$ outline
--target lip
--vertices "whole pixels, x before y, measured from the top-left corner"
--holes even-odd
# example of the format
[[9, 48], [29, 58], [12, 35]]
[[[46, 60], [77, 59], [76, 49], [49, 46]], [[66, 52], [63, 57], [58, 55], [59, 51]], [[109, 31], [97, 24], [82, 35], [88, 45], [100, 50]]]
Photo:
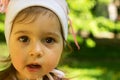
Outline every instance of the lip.
[[27, 70], [30, 72], [38, 72], [41, 68], [42, 66], [39, 64], [35, 63], [31, 63], [31, 64], [26, 65]]

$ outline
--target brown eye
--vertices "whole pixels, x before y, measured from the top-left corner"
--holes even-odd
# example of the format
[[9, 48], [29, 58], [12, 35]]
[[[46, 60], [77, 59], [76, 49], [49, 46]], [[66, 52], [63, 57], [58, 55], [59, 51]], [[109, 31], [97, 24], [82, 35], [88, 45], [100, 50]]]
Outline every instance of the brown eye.
[[54, 43], [55, 41], [56, 40], [50, 37], [49, 37], [47, 38], [46, 38], [45, 42], [51, 44], [49, 43]]
[[19, 36], [19, 41], [25, 43], [30, 41], [28, 37], [26, 36], [21, 36], [20, 38]]

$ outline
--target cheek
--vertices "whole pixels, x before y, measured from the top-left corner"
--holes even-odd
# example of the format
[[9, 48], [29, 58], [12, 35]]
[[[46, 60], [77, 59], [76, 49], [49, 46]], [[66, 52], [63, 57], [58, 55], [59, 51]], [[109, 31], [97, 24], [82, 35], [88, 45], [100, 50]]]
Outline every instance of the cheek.
[[61, 49], [61, 51], [57, 50], [47, 53], [50, 55], [45, 56], [45, 66], [48, 67], [44, 69], [49, 69], [50, 71], [55, 68], [56, 68], [58, 64], [61, 57], [62, 51]]
[[[12, 59], [20, 60], [20, 59], [24, 58], [25, 54], [26, 50], [25, 52], [26, 49], [21, 46], [20, 47], [20, 43], [19, 45], [15, 39], [11, 39], [11, 41], [9, 45], [9, 49], [10, 55]], [[23, 56], [23, 54], [24, 54], [24, 55]]]
[[22, 56], [23, 52], [22, 49], [18, 47], [14, 46], [10, 46], [9, 51], [10, 49], [10, 53], [11, 59], [15, 59], [19, 60], [23, 55]]
[[25, 54], [23, 57], [23, 50], [22, 52], [21, 48], [17, 47], [14, 45], [10, 46], [9, 48], [11, 61], [12, 63], [15, 67], [19, 67], [22, 66], [22, 65], [25, 60], [24, 61]]
[[47, 73], [51, 71], [55, 68], [56, 68], [59, 62], [60, 57], [56, 56], [58, 57], [54, 56], [50, 55], [52, 56], [49, 56], [47, 57], [45, 63], [44, 61], [44, 66], [43, 66], [45, 73]]
[[[24, 57], [21, 53], [22, 52], [18, 52], [15, 50], [13, 51], [12, 52], [10, 56], [11, 58], [11, 62], [16, 70], [19, 72], [21, 72], [23, 69], [26, 62], [25, 60], [27, 59], [25, 58]], [[20, 54], [21, 54], [21, 55], [20, 56]]]

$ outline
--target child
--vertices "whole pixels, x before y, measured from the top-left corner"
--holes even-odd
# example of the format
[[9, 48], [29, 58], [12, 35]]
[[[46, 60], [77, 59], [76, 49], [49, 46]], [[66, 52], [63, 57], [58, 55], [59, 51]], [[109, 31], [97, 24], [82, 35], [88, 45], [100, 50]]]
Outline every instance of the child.
[[[0, 80], [60, 80], [64, 79], [64, 74], [60, 71], [54, 69], [57, 65], [61, 56], [67, 36], [67, 5], [65, 1], [66, 0], [11, 0], [7, 2], [4, 1], [6, 0], [1, 0], [1, 7], [2, 6], [1, 10], [6, 10], [5, 29], [5, 35], [8, 46], [9, 47], [10, 59], [9, 59], [5, 61], [12, 62], [10, 66], [4, 70], [0, 72]], [[6, 4], [2, 4], [3, 2]]]
[[65, 46], [65, 40], [67, 39], [68, 29], [68, 10], [67, 5], [65, 0], [1, 0], [0, 3], [1, 8], [1, 12], [6, 12], [5, 27], [5, 35], [7, 43], [9, 50], [9, 55], [10, 55], [6, 62], [10, 63], [10, 65], [8, 64], [6, 69], [1, 71], [0, 74], [0, 80], [68, 80], [64, 78], [64, 73], [60, 71], [55, 69], [56, 68], [62, 53]]

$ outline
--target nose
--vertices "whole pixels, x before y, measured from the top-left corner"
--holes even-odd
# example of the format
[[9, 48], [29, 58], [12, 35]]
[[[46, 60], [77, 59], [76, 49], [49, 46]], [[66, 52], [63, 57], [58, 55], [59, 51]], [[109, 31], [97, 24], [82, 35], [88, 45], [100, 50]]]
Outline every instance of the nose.
[[34, 45], [30, 45], [32, 46], [30, 51], [29, 54], [30, 56], [35, 57], [42, 57], [43, 56], [43, 52], [42, 45], [38, 44], [40, 43], [35, 43]]

